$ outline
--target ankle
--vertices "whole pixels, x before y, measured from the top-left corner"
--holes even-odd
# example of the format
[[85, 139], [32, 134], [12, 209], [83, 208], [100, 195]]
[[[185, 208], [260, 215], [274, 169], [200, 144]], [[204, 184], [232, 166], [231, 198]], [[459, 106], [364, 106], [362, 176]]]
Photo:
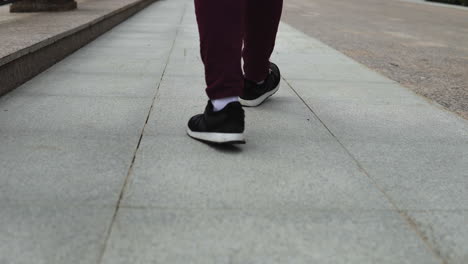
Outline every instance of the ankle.
[[239, 97], [237, 96], [233, 96], [235, 97], [228, 97], [217, 99], [210, 100], [213, 106], [213, 111], [216, 112], [220, 111], [226, 107], [229, 103], [233, 102], [237, 102], [239, 101]]

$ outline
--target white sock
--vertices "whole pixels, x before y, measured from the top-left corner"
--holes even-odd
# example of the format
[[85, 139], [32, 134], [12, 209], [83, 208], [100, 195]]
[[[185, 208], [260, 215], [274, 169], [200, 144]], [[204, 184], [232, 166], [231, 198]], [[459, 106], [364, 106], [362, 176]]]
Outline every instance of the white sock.
[[218, 99], [211, 100], [211, 102], [213, 105], [213, 110], [216, 112], [221, 110], [228, 104], [232, 102], [237, 102], [238, 100], [238, 96], [234, 96], [236, 97], [229, 97]]

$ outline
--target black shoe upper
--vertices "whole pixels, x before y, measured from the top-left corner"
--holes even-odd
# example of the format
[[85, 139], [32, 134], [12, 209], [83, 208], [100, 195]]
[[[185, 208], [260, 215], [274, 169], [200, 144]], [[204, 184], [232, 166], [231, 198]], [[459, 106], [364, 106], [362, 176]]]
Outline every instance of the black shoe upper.
[[239, 102], [232, 102], [225, 106], [222, 110], [215, 112], [213, 110], [213, 106], [210, 100], [208, 103], [203, 114], [196, 115], [192, 117], [189, 121], [188, 126], [191, 131], [196, 132], [230, 133], [244, 133], [244, 122], [245, 115], [241, 105]]
[[266, 79], [263, 84], [258, 84], [252, 81], [245, 79], [245, 85], [243, 95], [240, 97], [244, 100], [253, 100], [258, 98], [264, 94], [275, 89], [278, 85], [280, 81], [280, 71], [276, 64], [270, 62], [270, 70], [268, 75]]

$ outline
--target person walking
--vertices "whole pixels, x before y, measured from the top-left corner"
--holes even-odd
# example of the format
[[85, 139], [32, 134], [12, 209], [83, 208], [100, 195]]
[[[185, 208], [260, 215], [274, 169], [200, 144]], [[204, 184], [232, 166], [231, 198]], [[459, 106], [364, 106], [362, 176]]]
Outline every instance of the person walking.
[[[201, 58], [205, 68], [206, 93], [209, 98], [204, 113], [193, 116], [189, 121], [187, 132], [190, 137], [207, 142], [226, 144], [245, 144], [245, 116], [242, 106], [249, 107], [258, 106], [271, 96], [278, 91], [280, 83], [280, 72], [278, 67], [269, 60], [274, 48], [277, 33], [283, 5], [283, 0], [195, 0], [195, 9], [199, 32]], [[244, 63], [243, 68], [241, 62], [242, 58]]]

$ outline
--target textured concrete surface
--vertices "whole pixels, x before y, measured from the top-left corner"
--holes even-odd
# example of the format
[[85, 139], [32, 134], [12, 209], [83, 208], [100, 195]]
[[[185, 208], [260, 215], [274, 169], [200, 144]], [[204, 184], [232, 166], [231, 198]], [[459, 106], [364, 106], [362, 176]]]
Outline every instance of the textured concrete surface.
[[392, 1], [358, 0], [341, 0], [337, 1], [319, 0], [293, 0], [285, 2], [284, 21], [313, 37], [317, 38], [354, 59], [426, 97], [455, 112], [468, 119], [468, 8], [444, 5], [416, 0]]
[[112, 220], [113, 208], [73, 206], [66, 205], [62, 206], [53, 203], [39, 205], [5, 206], [2, 200], [0, 219], [0, 259], [1, 263], [27, 264], [32, 263], [44, 264], [57, 263], [98, 263], [105, 241], [106, 228]]
[[119, 213], [103, 263], [194, 263], [198, 264], [209, 263], [325, 263], [333, 264], [360, 263], [437, 263], [420, 244], [417, 237], [407, 235], [413, 233], [408, 227], [402, 226], [400, 217], [391, 211], [332, 211], [324, 210], [298, 211], [287, 208], [270, 210], [216, 210], [186, 209], [182, 210], [150, 209], [142, 210], [125, 208]]
[[400, 85], [368, 69], [333, 49], [286, 24], [282, 23], [273, 60], [280, 65], [284, 77], [280, 92], [259, 108], [246, 109], [248, 143], [244, 146], [226, 147], [207, 145], [185, 136], [185, 123], [191, 115], [201, 111], [206, 103], [193, 2], [188, 0], [167, 0], [157, 2], [22, 86], [0, 99], [0, 263], [244, 263], [436, 263], [463, 264], [467, 262], [467, 186], [466, 178], [468, 122], [413, 93]]
[[20, 205], [39, 204], [51, 207], [57, 206], [92, 205], [113, 205], [117, 199], [133, 154], [134, 146], [137, 142], [136, 138], [103, 136], [88, 138], [84, 136], [61, 136], [48, 131], [49, 135], [36, 131], [30, 135], [19, 135], [15, 133], [10, 134], [2, 131], [0, 139], [1, 148], [0, 171], [1, 178], [0, 193], [0, 208], [5, 205], [12, 206], [16, 204]]

